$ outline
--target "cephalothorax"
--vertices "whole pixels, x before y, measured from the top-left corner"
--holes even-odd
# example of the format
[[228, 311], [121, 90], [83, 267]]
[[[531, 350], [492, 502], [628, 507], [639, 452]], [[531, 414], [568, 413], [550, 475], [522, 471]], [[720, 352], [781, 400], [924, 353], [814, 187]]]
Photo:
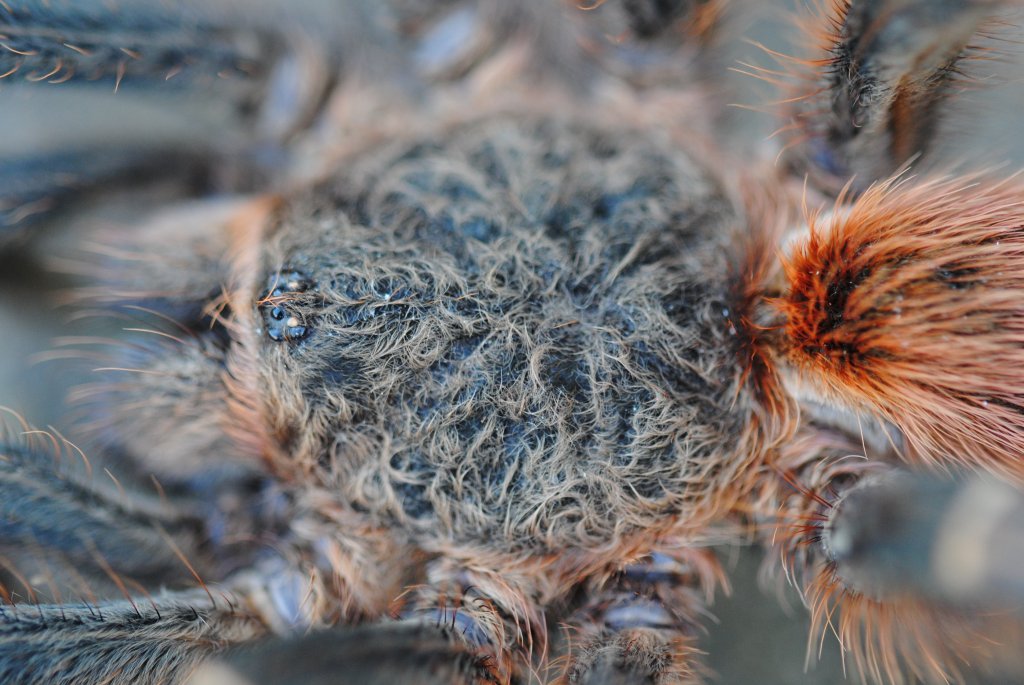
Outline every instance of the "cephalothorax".
[[[1013, 530], [1023, 517], [1024, 337], [1024, 183], [985, 176], [915, 178], [903, 166], [925, 153], [951, 81], [1001, 3], [851, 0], [816, 17], [824, 45], [796, 69], [781, 110], [794, 134], [777, 166], [714, 136], [720, 102], [706, 83], [712, 64], [702, 57], [725, 3], [624, 1], [577, 7], [549, 2], [346, 3], [322, 23], [267, 14], [230, 23], [230, 13], [0, 4], [3, 70], [32, 80], [177, 88], [231, 104], [236, 140], [160, 152], [136, 149], [35, 160], [38, 176], [2, 192], [7, 221], [16, 228], [105, 179], [187, 173], [189, 193], [237, 192], [163, 212], [150, 225], [107, 236], [82, 298], [153, 318], [156, 336], [123, 346], [107, 373], [133, 373], [81, 391], [90, 419], [75, 442], [122, 457], [127, 481], [153, 479], [153, 493], [111, 494], [55, 467], [53, 457], [78, 450], [60, 434], [28, 431], [0, 443], [0, 550], [5, 554], [0, 617], [0, 680], [7, 682], [157, 682], [690, 683], [703, 677], [694, 643], [700, 615], [722, 574], [708, 545], [750, 534], [778, 548], [822, 627], [830, 623], [869, 681], [958, 679], [965, 663], [1020, 644], [1020, 616], [978, 609], [1023, 588], [1013, 534], [999, 557], [977, 542]], [[1008, 483], [954, 483], [912, 475], [903, 464], [961, 465], [986, 470]], [[69, 159], [75, 183], [54, 170]]]
[[[734, 308], [725, 249], [737, 220], [721, 191], [683, 156], [668, 157], [646, 136], [617, 131], [611, 144], [608, 132], [552, 119], [498, 119], [434, 135], [430, 147], [415, 142], [351, 167], [275, 214], [262, 243], [258, 319], [252, 335], [263, 383], [282, 389], [271, 411], [281, 422], [270, 429], [284, 437], [281, 456], [321, 474], [322, 484], [342, 499], [398, 522], [414, 534], [476, 543], [498, 539], [509, 552], [607, 544], [617, 537], [661, 526], [674, 516], [695, 519], [745, 466], [743, 436], [752, 411], [747, 397], [738, 402], [740, 342], [730, 332], [729, 309]], [[318, 436], [306, 435], [309, 423], [324, 427]]]

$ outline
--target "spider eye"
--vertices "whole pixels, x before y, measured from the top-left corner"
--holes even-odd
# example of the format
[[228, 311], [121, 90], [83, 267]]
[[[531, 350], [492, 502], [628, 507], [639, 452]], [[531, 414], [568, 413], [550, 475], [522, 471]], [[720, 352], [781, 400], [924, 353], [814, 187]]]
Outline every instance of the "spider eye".
[[[264, 311], [264, 320], [266, 324], [266, 333], [270, 339], [276, 342], [286, 341], [294, 342], [304, 339], [309, 333], [309, 327], [305, 325], [304, 320], [294, 315], [282, 314], [282, 321], [276, 322], [269, 320]], [[275, 307], [274, 310], [280, 310], [280, 308]]]
[[285, 268], [271, 275], [267, 280], [267, 286], [259, 300], [259, 308], [263, 321], [265, 334], [274, 342], [297, 342], [307, 337], [312, 330], [299, 306], [299, 298], [308, 292], [316, 292], [317, 284], [303, 272]]
[[292, 269], [283, 268], [268, 278], [265, 297], [279, 297], [291, 293], [302, 293], [316, 288], [315, 282], [303, 272]]

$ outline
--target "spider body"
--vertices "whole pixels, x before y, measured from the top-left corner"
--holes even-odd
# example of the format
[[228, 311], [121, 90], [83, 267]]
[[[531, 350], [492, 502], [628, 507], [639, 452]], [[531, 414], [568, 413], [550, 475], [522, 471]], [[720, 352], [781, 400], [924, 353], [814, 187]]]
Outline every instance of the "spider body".
[[[629, 1], [579, 9], [541, 0], [521, 3], [351, 3], [327, 24], [276, 23], [272, 12], [232, 24], [220, 13], [155, 15], [4, 5], [11, 74], [83, 84], [113, 77], [116, 89], [187, 75], [176, 87], [229, 103], [232, 138], [160, 157], [152, 150], [117, 150], [74, 179], [46, 158], [0, 172], [20, 178], [2, 196], [8, 222], [20, 228], [94, 184], [161, 172], [208, 196], [101, 239], [79, 297], [150, 325], [113, 350], [98, 382], [77, 391], [88, 421], [74, 429], [88, 451], [119, 457], [129, 487], [113, 493], [51, 459], [80, 452], [59, 433], [24, 430], [0, 444], [0, 548], [3, 553], [0, 678], [15, 682], [283, 682], [339, 677], [342, 682], [676, 684], [702, 680], [696, 644], [704, 606], [724, 579], [710, 544], [753, 536], [776, 550], [810, 606], [818, 629], [831, 626], [868, 681], [953, 680], [998, 638], [1019, 645], [1020, 617], [985, 614], [996, 593], [1021, 593], [1020, 575], [1007, 570], [1023, 547], [1012, 532], [1024, 513], [1020, 492], [1024, 397], [1017, 382], [1024, 327], [1016, 302], [1024, 283], [1019, 182], [985, 177], [907, 179], [899, 170], [929, 145], [956, 69], [997, 3], [942, 2], [942, 18], [920, 1], [840, 2], [814, 19], [822, 46], [792, 74], [783, 113], [794, 136], [776, 166], [748, 161], [713, 121], [721, 99], [705, 79], [723, 3]], [[993, 473], [1007, 483], [937, 485], [905, 464], [964, 465]], [[989, 557], [975, 541], [998, 534], [1008, 550]], [[977, 552], [965, 566], [951, 561], [966, 547]]]

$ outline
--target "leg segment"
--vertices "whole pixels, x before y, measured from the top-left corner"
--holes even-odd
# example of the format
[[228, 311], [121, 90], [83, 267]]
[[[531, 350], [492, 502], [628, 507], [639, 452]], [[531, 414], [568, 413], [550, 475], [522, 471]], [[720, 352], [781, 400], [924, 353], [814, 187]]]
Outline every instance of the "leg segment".
[[480, 655], [478, 682], [509, 684], [531, 671], [535, 650], [542, 653], [546, 646], [546, 629], [540, 612], [517, 584], [488, 571], [471, 571], [439, 559], [428, 570], [428, 584], [414, 589], [402, 613], [404, 620], [423, 624], [445, 630], [448, 634]]
[[115, 7], [101, 3], [82, 6], [78, 3], [11, 3], [0, 7], [0, 30], [4, 38], [0, 66], [5, 77], [20, 76], [31, 82], [46, 81], [53, 83], [107, 81], [112, 89], [127, 78], [153, 84], [169, 83], [169, 87], [202, 83], [208, 88], [223, 88], [231, 80], [254, 80], [264, 75], [276, 51], [274, 37], [251, 30], [238, 29], [232, 32], [225, 26], [219, 26], [200, 14], [168, 12], [168, 7], [152, 2], [128, 3]]
[[[0, 681], [7, 683], [94, 683], [179, 682], [201, 660], [215, 651], [274, 632], [285, 633], [311, 625], [320, 618], [317, 588], [297, 549], [282, 549], [288, 560], [260, 554], [259, 514], [249, 510], [217, 511], [217, 497], [208, 502], [169, 500], [90, 486], [76, 474], [60, 475], [52, 455], [37, 444], [51, 437], [32, 432], [25, 444], [0, 446], [0, 610]], [[170, 585], [191, 589], [150, 593], [144, 588]], [[222, 586], [204, 584], [203, 576], [210, 581], [229, 575]], [[237, 536], [254, 541], [247, 546], [231, 540]], [[245, 493], [243, 500], [258, 501], [256, 493]], [[47, 593], [53, 596], [52, 604], [39, 603]], [[96, 599], [121, 593], [123, 600]]]
[[59, 603], [75, 595], [95, 601], [96, 596], [132, 595], [146, 587], [190, 587], [205, 580], [216, 581], [256, 562], [265, 535], [276, 531], [270, 512], [280, 504], [256, 490], [237, 491], [239, 482], [209, 478], [209, 491], [187, 498], [149, 482], [153, 494], [129, 490], [106, 469], [94, 471], [84, 454], [57, 434], [27, 430], [27, 438], [0, 443], [0, 578], [11, 587], [0, 586], [7, 597], [26, 594], [31, 601], [38, 601], [33, 585]]
[[[1019, 449], [1024, 437], [1020, 368], [1024, 368], [1019, 301], [1024, 283], [1019, 182], [974, 176], [963, 179], [895, 180], [870, 188], [849, 205], [843, 197], [832, 217], [811, 216], [808, 238], [792, 244], [784, 268], [784, 295], [774, 305], [777, 327], [767, 355], [804, 406], [805, 433], [792, 442], [778, 465], [796, 487], [779, 486], [765, 511], [779, 511], [785, 530], [771, 529], [813, 612], [817, 630], [833, 627], [870, 681], [898, 680], [907, 672], [926, 680], [956, 679], [967, 659], [982, 661], [999, 641], [1020, 645], [1020, 624], [954, 606], [959, 601], [940, 575], [953, 567], [935, 568], [931, 559], [947, 527], [936, 505], [945, 502], [954, 512], [961, 497], [957, 486], [940, 487], [893, 476], [897, 457], [935, 466], [956, 465], [985, 471], [1018, 485], [1024, 477]], [[986, 550], [970, 558], [985, 574], [1002, 571], [994, 551]], [[849, 456], [865, 454], [865, 437], [857, 429], [881, 420], [882, 430], [866, 432], [871, 454], [887, 460], [881, 464]], [[984, 527], [1001, 531], [998, 515], [1015, 516], [1012, 496], [1010, 506], [967, 535], [979, 538]], [[977, 583], [960, 579], [967, 599], [982, 600]], [[1000, 589], [1013, 593], [1014, 580], [1004, 578]], [[885, 507], [884, 522], [877, 524], [877, 507]]]
[[[763, 523], [762, 534], [774, 547], [786, 575], [799, 588], [812, 615], [811, 650], [832, 632], [866, 681], [902, 683], [909, 677], [928, 682], [962, 681], [965, 668], [982, 670], [990, 663], [1020, 669], [1019, 647], [1024, 641], [1023, 617], [1005, 609], [1008, 597], [999, 591], [1019, 588], [1020, 546], [1015, 532], [1009, 529], [1022, 514], [1020, 494], [990, 485], [957, 485], [907, 473], [888, 463], [853, 457], [861, 448], [859, 438], [807, 425], [778, 463], [778, 476], [765, 482], [763, 506], [778, 515]], [[970, 503], [972, 487], [984, 487], [989, 498], [996, 492], [1005, 504], [994, 517]], [[993, 548], [978, 549], [998, 531], [1011, 533], [1008, 550], [1001, 539]], [[1001, 585], [984, 589], [979, 576], [1000, 577]], [[1002, 594], [994, 608], [983, 603], [994, 598], [989, 590]]]
[[835, 565], [837, 574], [852, 588], [874, 597], [913, 593], [944, 603], [961, 606], [1020, 606], [1024, 598], [1024, 493], [1001, 482], [977, 478], [955, 481], [895, 471], [852, 487], [833, 507], [822, 533], [825, 553]]
[[[133, 141], [131, 131], [139, 131], [138, 122], [129, 122], [113, 146], [98, 148], [88, 122], [90, 110], [96, 120], [116, 118], [127, 97], [137, 107], [145, 90], [178, 97], [173, 104], [185, 119], [209, 122], [219, 119], [227, 129], [244, 124], [238, 112], [254, 107], [284, 46], [271, 35], [251, 30], [229, 30], [195, 13], [177, 13], [152, 2], [105, 4], [14, 2], [0, 4], [0, 74], [6, 87], [17, 85], [5, 98], [9, 112], [39, 106], [37, 99], [27, 99], [23, 108], [19, 103], [19, 88], [57, 89], [54, 110], [74, 110], [74, 118], [63, 122], [68, 129], [82, 132], [55, 151], [0, 164], [0, 229], [26, 226], [88, 191], [95, 191], [107, 185], [175, 178], [198, 185], [211, 165], [210, 156], [184, 152], [199, 140], [170, 140], [154, 126]], [[86, 85], [104, 93], [92, 107], [72, 103]], [[126, 88], [112, 108], [110, 102], [124, 83]], [[75, 84], [65, 92], [58, 84]], [[30, 109], [21, 116], [36, 114]]]
[[13, 685], [51, 683], [55, 685], [157, 683], [175, 683], [187, 675], [202, 658], [219, 649], [263, 635], [267, 630], [246, 608], [240, 599], [225, 595], [217, 596], [192, 591], [176, 595], [172, 594], [98, 604], [34, 605], [0, 606], [0, 681]]
[[0, 166], [0, 229], [26, 226], [88, 191], [100, 191], [110, 185], [169, 179], [179, 180], [183, 197], [201, 192], [247, 192], [277, 176], [287, 156], [280, 142], [311, 123], [332, 84], [338, 59], [327, 41], [338, 21], [286, 10], [227, 14], [228, 4], [194, 2], [171, 3], [143, 0], [136, 2], [0, 2], [0, 82], [5, 83], [5, 122], [9, 126], [22, 126], [25, 119], [35, 120], [41, 97], [51, 98], [47, 110], [69, 114], [51, 114], [41, 120], [62, 131], [50, 151], [21, 159], [5, 149], [8, 161]]
[[916, 156], [928, 152], [938, 124], [966, 64], [976, 50], [972, 45], [1003, 3], [999, 0], [836, 0], [828, 17], [817, 18], [820, 24], [807, 26], [807, 32], [819, 35], [818, 54], [801, 64], [811, 70], [791, 100], [793, 122], [787, 129], [794, 132], [790, 158], [800, 173], [809, 172], [814, 180], [829, 190], [837, 190], [855, 175], [855, 187], [862, 190], [875, 181], [889, 177]]
[[[28, 550], [54, 553], [74, 569], [87, 574], [91, 568], [94, 575], [124, 574], [140, 581], [159, 583], [190, 580], [191, 576], [182, 559], [188, 559], [205, 571], [209, 569], [204, 521], [153, 499], [118, 494], [85, 485], [80, 478], [61, 474], [53, 454], [25, 445], [0, 445], [0, 549], [7, 554], [25, 555]], [[72, 447], [64, 447], [65, 458], [77, 457]]]
[[173, 151], [146, 151], [78, 150], [18, 158], [5, 158], [0, 164], [0, 245], [18, 230], [45, 219], [54, 211], [76, 198], [107, 184], [135, 185], [159, 178], [177, 176], [185, 186], [199, 183], [205, 161], [197, 155], [189, 155]]
[[[561, 682], [591, 685], [623, 685], [630, 684], [671, 685], [700, 682], [702, 672], [695, 643], [697, 621], [716, 584], [724, 579], [713, 556], [698, 550], [681, 550], [674, 554], [656, 553], [639, 563], [629, 566], [606, 583], [593, 585], [586, 593], [587, 602], [571, 619], [579, 628], [579, 635], [571, 640], [572, 661]], [[695, 586], [703, 588], [703, 593], [697, 593]]]
[[1024, 321], [1019, 304], [1024, 288], [1024, 238], [1020, 202], [1024, 188], [1017, 179], [998, 180], [978, 175], [959, 179], [897, 180], [873, 187], [852, 203], [827, 217], [811, 215], [807, 238], [794, 242], [785, 264], [785, 294], [771, 308], [780, 334], [767, 345], [788, 386], [804, 389], [825, 405], [843, 405], [854, 412], [877, 416], [898, 427], [904, 439], [900, 450], [906, 458], [932, 464], [954, 464], [983, 469], [1018, 483], [1024, 482], [1020, 445], [1024, 443]]
[[419, 685], [477, 685], [494, 682], [488, 678], [485, 659], [463, 641], [448, 634], [448, 630], [413, 622], [373, 623], [362, 627], [315, 632], [298, 638], [273, 640], [231, 650], [225, 656], [200, 667], [187, 685], [287, 685], [291, 683], [314, 685], [389, 685], [393, 683], [415, 683]]

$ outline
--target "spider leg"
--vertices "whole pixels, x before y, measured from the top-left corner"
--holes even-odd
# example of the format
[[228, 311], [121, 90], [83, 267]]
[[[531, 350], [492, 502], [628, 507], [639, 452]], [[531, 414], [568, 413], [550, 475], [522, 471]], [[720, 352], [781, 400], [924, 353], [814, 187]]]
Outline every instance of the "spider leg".
[[[808, 215], [809, 233], [790, 242], [780, 278], [782, 296], [763, 311], [772, 323], [763, 348], [780, 381], [800, 401], [804, 433], [793, 440], [777, 463], [776, 495], [763, 511], [778, 511], [782, 527], [770, 528], [792, 574], [802, 587], [817, 630], [833, 629], [866, 678], [882, 682], [909, 672], [924, 680], [956, 680], [968, 659], [990, 663], [989, 654], [999, 644], [1022, 645], [1021, 622], [1003, 603], [997, 611], [979, 609], [995, 594], [1008, 601], [1019, 595], [1019, 577], [1011, 570], [1020, 552], [1013, 529], [1021, 495], [1009, 486], [978, 486], [987, 498], [984, 521], [964, 509], [979, 490], [971, 485], [937, 484], [898, 475], [897, 460], [947, 469], [962, 468], [986, 471], [1017, 488], [1024, 480], [1020, 451], [1024, 427], [1022, 420], [1020, 295], [1023, 290], [1020, 181], [977, 174], [959, 178], [898, 178], [869, 187], [852, 202], [841, 194], [834, 213]], [[974, 579], [948, 561], [933, 558], [951, 538]], [[991, 539], [1003, 535], [992, 550], [965, 547], [957, 541]], [[875, 525], [876, 507], [883, 507], [884, 524]], [[958, 532], [948, 515], [970, 532]]]
[[113, 89], [126, 79], [167, 87], [199, 85], [209, 89], [231, 87], [235, 81], [249, 81], [264, 75], [273, 52], [280, 49], [275, 37], [252, 26], [236, 26], [235, 30], [191, 8], [175, 13], [166, 6], [151, 1], [116, 5], [67, 3], [5, 3], [0, 10], [0, 30], [3, 36], [0, 65], [5, 78], [22, 78], [30, 82], [75, 83], [104, 81]]
[[[113, 683], [178, 681], [203, 657], [221, 648], [304, 623], [302, 608], [295, 603], [306, 580], [277, 559], [249, 560], [212, 528], [233, 526], [231, 520], [218, 523], [212, 513], [193, 501], [186, 512], [183, 502], [96, 486], [69, 466], [62, 471], [53, 455], [63, 440], [58, 436], [27, 430], [25, 439], [0, 444], [0, 594], [0, 681], [7, 683]], [[85, 459], [77, 449], [66, 443], [62, 460]], [[214, 563], [214, 559], [229, 559], [250, 569], [243, 572]], [[211, 581], [229, 573], [231, 577], [224, 587], [204, 584], [202, 575]], [[144, 585], [190, 588], [177, 591], [147, 592]], [[119, 593], [124, 599], [106, 599]], [[40, 603], [49, 594], [51, 604]]]
[[595, 685], [694, 683], [701, 681], [703, 672], [695, 643], [699, 620], [716, 583], [725, 580], [713, 556], [698, 550], [682, 550], [672, 554], [659, 552], [638, 563], [626, 567], [618, 574], [604, 583], [594, 583], [586, 594], [586, 603], [572, 616], [571, 623], [577, 626], [578, 636], [570, 639], [571, 660], [562, 682]]
[[263, 480], [246, 481], [230, 474], [221, 478], [208, 473], [201, 488], [163, 487], [157, 480], [138, 482], [129, 475], [119, 480], [110, 470], [90, 461], [80, 449], [56, 433], [26, 429], [22, 437], [0, 438], [0, 582], [11, 585], [5, 594], [22, 594], [36, 602], [41, 594], [58, 603], [71, 596], [94, 598], [113, 595], [128, 595], [153, 586], [184, 587], [225, 578], [267, 556], [264, 546], [267, 540], [284, 529], [280, 520], [288, 504], [284, 495]]
[[1021, 371], [1024, 366], [1024, 324], [1018, 303], [1024, 288], [1024, 242], [1020, 204], [1024, 189], [1018, 178], [998, 179], [978, 174], [957, 178], [896, 179], [870, 188], [851, 204], [838, 203], [835, 214], [808, 216], [811, 231], [801, 240], [793, 240], [782, 278], [784, 295], [770, 308], [782, 334], [767, 344], [787, 386], [826, 405], [839, 405], [860, 414], [877, 416], [900, 430], [899, 453], [908, 460], [934, 465], [956, 465], [983, 469], [1018, 484], [1024, 482], [1024, 464], [1020, 457], [1024, 423]]
[[[30, 442], [20, 444], [11, 442], [0, 444], [0, 550], [9, 555], [29, 556], [31, 551], [52, 552], [78, 573], [115, 577], [122, 574], [136, 581], [150, 583], [182, 582], [192, 579], [183, 557], [204, 573], [211, 569], [205, 524], [202, 519], [154, 496], [149, 498], [116, 490], [119, 484], [112, 480], [106, 489], [96, 486], [69, 466], [59, 466], [53, 451], [58, 448], [67, 462], [80, 460], [76, 448], [68, 446], [46, 449], [39, 446], [43, 440], [61, 440], [57, 436], [41, 437], [35, 434]], [[104, 475], [90, 474], [93, 482]]]
[[19, 232], [15, 230], [40, 222], [69, 202], [107, 184], [138, 184], [175, 174], [185, 181], [198, 183], [202, 174], [204, 160], [198, 156], [169, 151], [158, 156], [141, 150], [84, 149], [20, 157], [6, 155], [0, 165], [0, 244]]
[[299, 682], [311, 685], [381, 685], [395, 683], [414, 683], [418, 685], [473, 685], [489, 682], [484, 657], [460, 639], [454, 639], [447, 630], [415, 622], [396, 621], [315, 632], [292, 639], [275, 639], [233, 649], [198, 669], [186, 685], [285, 685]]
[[440, 559], [429, 564], [426, 584], [413, 589], [402, 612], [402, 619], [442, 629], [480, 654], [487, 655], [480, 663], [486, 671], [480, 682], [508, 683], [517, 682], [517, 674], [530, 669], [534, 650], [544, 650], [546, 643], [546, 632], [540, 610], [511, 575], [507, 577], [485, 569], [471, 570], [454, 561]]
[[0, 8], [0, 78], [32, 84], [92, 86], [116, 96], [123, 86], [137, 94], [158, 95], [174, 105], [186, 100], [194, 109], [175, 109], [194, 118], [192, 123], [201, 126], [220, 125], [219, 136], [238, 126], [274, 137], [283, 137], [308, 122], [331, 84], [330, 70], [338, 65], [346, 48], [368, 46], [349, 25], [368, 25], [358, 2], [332, 12], [319, 10], [314, 3], [297, 3], [295, 7], [262, 6], [258, 12], [232, 13], [230, 4], [186, 2], [170, 4], [146, 0], [129, 3], [4, 3]]
[[977, 478], [950, 480], [895, 471], [852, 487], [833, 507], [822, 535], [825, 552], [849, 587], [876, 596], [913, 592], [944, 603], [962, 606], [1018, 606], [1024, 603], [1024, 493], [1002, 482]]
[[[889, 460], [869, 460], [857, 457], [865, 444], [857, 437], [808, 422], [779, 458], [774, 474], [766, 477], [759, 510], [776, 513], [760, 521], [761, 533], [778, 554], [778, 563], [801, 593], [813, 617], [808, 658], [832, 632], [866, 681], [899, 683], [906, 672], [925, 682], [960, 681], [968, 664], [993, 664], [1020, 675], [1020, 645], [1024, 643], [1024, 624], [1019, 610], [1021, 545], [1017, 528], [1024, 513], [1021, 494], [1008, 486], [978, 481], [955, 482], [906, 472]], [[978, 497], [988, 500], [979, 509]]]
[[793, 132], [789, 156], [798, 173], [808, 172], [814, 181], [835, 193], [853, 176], [855, 188], [861, 189], [898, 171], [901, 167], [929, 151], [947, 103], [956, 94], [968, 62], [986, 51], [975, 43], [986, 38], [999, 9], [1008, 4], [1000, 0], [839, 0], [830, 3], [829, 16], [819, 17], [805, 27], [807, 33], [818, 36], [817, 54], [799, 63], [799, 68], [808, 70], [791, 96], [784, 101], [791, 107], [792, 124], [784, 129]]
[[306, 6], [290, 12], [262, 11], [232, 16], [226, 3], [164, 3], [145, 0], [131, 3], [0, 3], [0, 77], [5, 85], [5, 126], [37, 130], [31, 137], [46, 139], [28, 155], [17, 148], [3, 151], [7, 161], [0, 168], [0, 231], [10, 233], [39, 221], [87, 193], [101, 192], [114, 184], [135, 187], [149, 181], [175, 179], [183, 196], [222, 191], [247, 192], [266, 185], [286, 164], [285, 140], [312, 122], [332, 85], [341, 52], [329, 40], [341, 35], [350, 40], [354, 31], [338, 31], [338, 18], [327, 20]]
[[23, 604], [0, 606], [0, 680], [11, 685], [108, 683], [113, 684], [177, 682], [188, 674], [202, 658], [217, 650], [264, 635], [267, 629], [246, 606], [243, 598], [216, 591], [208, 595], [201, 591], [191, 590], [183, 593], [162, 593], [132, 600], [51, 605]]
[[[174, 106], [190, 119], [208, 122], [219, 116], [224, 126], [233, 126], [245, 101], [255, 99], [270, 63], [267, 37], [222, 30], [199, 16], [169, 16], [154, 3], [143, 2], [113, 8], [99, 3], [87, 8], [77, 3], [4, 3], [0, 9], [0, 72], [5, 80], [8, 125], [25, 126], [24, 120], [38, 119], [39, 98], [52, 98], [50, 112], [74, 111], [74, 118], [63, 122], [55, 113], [53, 128], [83, 131], [68, 141], [66, 131], [47, 135], [48, 150], [30, 156], [8, 152], [0, 169], [0, 228], [13, 229], [29, 226], [82, 195], [109, 185], [173, 177], [199, 179], [197, 172], [210, 165], [209, 157], [199, 155], [198, 139], [190, 141], [196, 151], [184, 153], [189, 141], [170, 141], [154, 127], [141, 132], [119, 111], [136, 112], [143, 91], [175, 92], [180, 100]], [[122, 119], [118, 132], [106, 145], [92, 141], [112, 137], [90, 129], [90, 116], [101, 131], [105, 120]], [[83, 86], [105, 91], [103, 97], [90, 98]], [[130, 91], [113, 98], [124, 82]], [[66, 89], [53, 85], [66, 83], [76, 87]], [[232, 103], [217, 110], [212, 104]], [[22, 98], [30, 87], [34, 97]]]

